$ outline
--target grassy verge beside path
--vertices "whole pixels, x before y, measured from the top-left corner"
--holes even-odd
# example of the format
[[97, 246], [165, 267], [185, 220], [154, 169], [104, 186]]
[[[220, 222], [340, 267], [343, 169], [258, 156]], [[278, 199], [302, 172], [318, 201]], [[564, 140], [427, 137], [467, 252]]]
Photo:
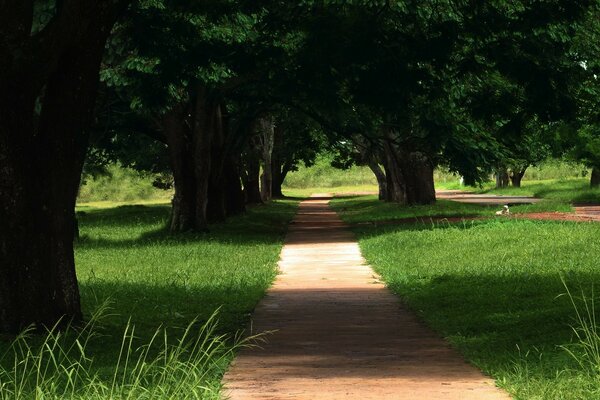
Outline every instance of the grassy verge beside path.
[[[76, 244], [76, 261], [84, 314], [87, 318], [109, 298], [110, 310], [103, 313], [98, 327], [85, 347], [84, 367], [73, 370], [72, 365], [58, 350], [74, 344], [75, 334], [74, 330], [46, 355], [63, 361], [45, 370], [44, 386], [36, 396], [49, 399], [202, 398], [217, 398], [220, 385], [220, 378], [230, 359], [231, 340], [237, 331], [244, 329], [250, 314], [276, 275], [276, 266], [288, 223], [295, 213], [298, 201], [282, 200], [263, 206], [252, 207], [246, 214], [212, 226], [210, 233], [169, 235], [164, 229], [169, 215], [169, 207], [154, 205], [144, 206], [140, 205], [101, 209], [89, 207], [79, 208], [81, 238]], [[40, 381], [36, 367], [42, 338], [27, 340], [33, 352], [22, 359], [14, 378], [8, 378], [14, 367], [10, 349], [0, 365], [0, 399], [34, 398], [36, 381]], [[214, 331], [201, 333], [200, 329], [217, 309], [218, 323]], [[164, 331], [175, 345], [167, 357], [162, 348]], [[185, 348], [199, 336], [202, 340], [196, 360], [192, 348]], [[139, 356], [154, 339], [154, 344], [143, 361]], [[0, 357], [9, 344], [0, 341]], [[181, 343], [186, 327], [191, 327], [187, 338]], [[132, 349], [132, 355], [128, 365], [127, 349]], [[124, 379], [123, 371], [135, 372]], [[70, 380], [77, 382], [72, 388]]]
[[[584, 293], [592, 298], [592, 286], [600, 284], [598, 261], [600, 257], [600, 224], [497, 219], [468, 222], [391, 225], [354, 225], [363, 254], [392, 290], [396, 293], [433, 328], [445, 337], [473, 363], [495, 378], [498, 383], [518, 399], [588, 399], [600, 397], [600, 359], [582, 345], [587, 340], [591, 350], [600, 344], [600, 338], [592, 331], [579, 331], [581, 338], [577, 338], [573, 329], [581, 327], [562, 282], [561, 276], [576, 296]], [[375, 220], [475, 212], [474, 206], [443, 202], [435, 206], [405, 208], [379, 202], [372, 196], [334, 199], [332, 205], [346, 221], [353, 223]], [[584, 303], [576, 300], [585, 322], [587, 318]], [[572, 357], [566, 349], [572, 351], [577, 358]]]

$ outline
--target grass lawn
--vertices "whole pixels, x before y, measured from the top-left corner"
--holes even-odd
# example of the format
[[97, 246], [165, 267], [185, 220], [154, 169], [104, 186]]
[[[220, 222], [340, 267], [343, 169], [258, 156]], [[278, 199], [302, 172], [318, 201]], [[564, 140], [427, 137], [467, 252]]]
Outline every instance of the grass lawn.
[[[276, 266], [287, 226], [296, 211], [297, 201], [284, 200], [252, 208], [244, 215], [232, 218], [225, 223], [212, 226], [210, 233], [170, 235], [164, 231], [170, 208], [158, 205], [140, 205], [111, 208], [78, 207], [81, 238], [76, 244], [76, 261], [84, 313], [88, 319], [108, 299], [111, 311], [104, 311], [92, 338], [85, 346], [85, 357], [93, 360], [74, 373], [91, 375], [80, 380], [94, 386], [70, 388], [63, 366], [50, 366], [45, 385], [46, 399], [129, 398], [216, 398], [220, 385], [220, 378], [231, 358], [232, 337], [244, 328], [250, 314], [276, 275]], [[11, 364], [10, 350], [2, 365], [6, 374], [0, 372], [0, 399], [27, 398], [42, 398], [26, 391], [35, 387], [38, 374], [31, 365], [39, 351], [39, 345], [28, 339], [32, 347], [28, 366], [23, 363], [15, 370]], [[121, 371], [115, 383], [115, 371], [136, 370], [135, 362], [150, 363], [158, 358], [160, 362], [139, 382], [129, 376], [124, 384], [132, 387], [116, 390], [111, 387], [121, 385]], [[218, 308], [218, 323], [214, 331], [202, 336], [196, 361], [190, 360], [184, 348], [195, 341], [205, 323]], [[142, 361], [139, 356], [161, 326], [175, 345], [168, 357], [164, 357], [163, 330], [154, 341], [157, 345], [150, 349]], [[73, 343], [75, 331], [58, 341], [62, 349]], [[128, 366], [121, 346], [132, 351]], [[5, 371], [17, 371], [19, 376], [8, 379]], [[177, 343], [192, 323], [187, 339]], [[57, 348], [45, 355], [60, 354]], [[176, 388], [187, 381], [189, 387]], [[20, 387], [23, 391], [18, 396], [14, 394]]]
[[[600, 347], [600, 338], [590, 331], [588, 336], [579, 331], [593, 345], [586, 351], [572, 329], [579, 327], [574, 309], [561, 279], [565, 280], [575, 296], [581, 297], [581, 290], [591, 297], [592, 286], [600, 284], [598, 261], [600, 257], [600, 224], [519, 220], [491, 219], [481, 221], [458, 223], [437, 223], [393, 225], [355, 224], [354, 229], [365, 257], [392, 290], [396, 293], [428, 324], [443, 335], [473, 363], [495, 378], [498, 384], [519, 399], [587, 399], [600, 397], [600, 358], [595, 350]], [[477, 214], [482, 207], [441, 201], [437, 206], [419, 207], [402, 207], [377, 201], [373, 195], [335, 199], [332, 203], [346, 221], [354, 223], [380, 219], [386, 220], [418, 216]], [[584, 310], [583, 302], [576, 300], [579, 310]], [[577, 356], [572, 358], [567, 349]]]

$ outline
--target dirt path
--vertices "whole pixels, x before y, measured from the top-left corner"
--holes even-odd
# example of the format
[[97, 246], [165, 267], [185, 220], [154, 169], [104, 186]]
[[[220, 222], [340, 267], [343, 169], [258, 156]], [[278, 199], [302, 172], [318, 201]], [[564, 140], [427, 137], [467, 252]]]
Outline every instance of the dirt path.
[[484, 205], [503, 205], [532, 204], [541, 201], [541, 199], [527, 196], [512, 196], [488, 194], [477, 194], [459, 190], [438, 190], [436, 193], [436, 198], [450, 200], [464, 203]]
[[417, 320], [377, 278], [362, 257], [355, 237], [328, 206], [328, 198], [324, 197], [303, 201], [287, 236], [280, 263], [281, 274], [256, 309], [253, 319], [253, 332], [275, 331], [261, 349], [246, 349], [241, 352], [224, 378], [226, 396], [233, 400], [252, 399], [478, 399], [509, 399], [508, 395], [495, 387], [492, 380], [467, 363], [439, 337]]

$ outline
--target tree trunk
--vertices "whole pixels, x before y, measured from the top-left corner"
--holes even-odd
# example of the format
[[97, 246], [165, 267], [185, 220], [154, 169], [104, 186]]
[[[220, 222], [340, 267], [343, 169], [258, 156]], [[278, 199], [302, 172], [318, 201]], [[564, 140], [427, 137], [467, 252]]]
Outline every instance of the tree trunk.
[[75, 233], [75, 203], [88, 142], [88, 129], [94, 108], [100, 63], [107, 36], [114, 21], [111, 11], [115, 10], [100, 8], [104, 14], [81, 24], [85, 29], [72, 44], [62, 50], [54, 71], [49, 74], [43, 96], [39, 97], [41, 112], [35, 128], [34, 105], [38, 93], [29, 86], [29, 76], [22, 76], [9, 82], [0, 82], [0, 222], [0, 328], [2, 332], [15, 333], [30, 325], [51, 327], [58, 323], [81, 320], [82, 316], [73, 253], [73, 240]]
[[600, 168], [597, 167], [593, 167], [592, 170], [590, 182], [590, 186], [591, 188], [595, 188], [600, 187]]
[[195, 211], [195, 229], [199, 231], [208, 231], [208, 225], [209, 221], [207, 211], [209, 196], [209, 188], [211, 175], [212, 155], [212, 142], [215, 125], [216, 109], [209, 99], [206, 89], [200, 84], [196, 91], [196, 95], [194, 107], [192, 131], [195, 183], [196, 192]]
[[505, 169], [498, 169], [495, 174], [496, 180], [496, 188], [503, 188], [508, 187], [509, 181], [509, 175], [507, 170]]
[[386, 179], [387, 197], [388, 201], [395, 202], [403, 205], [407, 204], [406, 182], [404, 176], [401, 165], [397, 152], [393, 144], [388, 140], [384, 140], [384, 164]]
[[191, 146], [191, 142], [190, 133], [186, 126], [183, 113], [179, 106], [165, 115], [163, 122], [163, 129], [167, 142], [171, 167], [174, 179], [174, 196], [172, 202], [171, 217], [169, 226], [170, 232], [183, 232], [195, 229], [195, 208], [196, 182], [194, 172], [194, 161]]
[[229, 161], [225, 165], [224, 171], [225, 191], [225, 202], [227, 214], [228, 216], [240, 214], [245, 211], [245, 201], [244, 194], [242, 189], [238, 163], [235, 157], [230, 157]]
[[226, 185], [225, 178], [223, 173], [227, 157], [227, 151], [225, 141], [225, 130], [223, 124], [223, 119], [221, 113], [221, 109], [218, 104], [215, 109], [215, 120], [212, 141], [211, 159], [212, 161], [208, 194], [207, 217], [210, 222], [221, 222], [225, 221], [227, 216], [226, 203]]
[[278, 160], [274, 160], [272, 163], [272, 186], [271, 193], [273, 198], [283, 198], [282, 188], [283, 180], [284, 180], [281, 162]]
[[371, 161], [367, 164], [372, 171], [377, 179], [379, 192], [379, 200], [386, 200], [388, 196], [387, 193], [387, 182], [386, 175], [377, 162]]
[[412, 205], [425, 205], [435, 203], [436, 199], [434, 180], [433, 176], [434, 172], [434, 168], [428, 157], [423, 152], [412, 152], [408, 154], [403, 154], [403, 170], [406, 183], [406, 190], [407, 204]]
[[246, 172], [244, 176], [244, 180], [243, 184], [244, 188], [244, 193], [246, 200], [246, 204], [258, 204], [262, 203], [262, 200], [260, 190], [260, 164], [259, 159], [252, 154], [251, 154], [246, 157]]
[[273, 180], [272, 171], [272, 154], [274, 142], [274, 121], [272, 116], [260, 117], [257, 122], [257, 128], [261, 144], [261, 165], [263, 169], [263, 172], [261, 176], [261, 197], [263, 202], [269, 202], [272, 198], [272, 184]]
[[521, 183], [522, 179], [523, 178], [526, 171], [526, 167], [522, 169], [517, 171], [512, 171], [512, 173], [510, 176], [511, 183], [513, 187], [521, 187]]

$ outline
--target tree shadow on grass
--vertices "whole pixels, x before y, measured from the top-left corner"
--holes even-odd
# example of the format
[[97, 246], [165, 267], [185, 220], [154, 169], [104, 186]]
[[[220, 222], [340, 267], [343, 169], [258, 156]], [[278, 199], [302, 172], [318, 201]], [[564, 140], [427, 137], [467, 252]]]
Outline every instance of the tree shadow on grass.
[[[224, 223], [216, 223], [209, 226], [209, 232], [203, 233], [194, 232], [172, 233], [168, 231], [167, 226], [170, 210], [170, 206], [148, 206], [144, 205], [122, 206], [110, 209], [93, 210], [78, 214], [81, 236], [76, 245], [81, 248], [127, 248], [138, 246], [150, 246], [158, 243], [175, 245], [179, 243], [187, 243], [197, 241], [207, 241], [253, 245], [257, 244], [272, 243], [277, 240], [281, 240], [287, 229], [289, 223], [295, 214], [297, 207], [295, 201], [280, 201], [269, 204], [251, 207], [245, 214], [231, 217]], [[102, 233], [96, 235], [97, 230]], [[124, 233], [118, 235], [119, 230]]]

